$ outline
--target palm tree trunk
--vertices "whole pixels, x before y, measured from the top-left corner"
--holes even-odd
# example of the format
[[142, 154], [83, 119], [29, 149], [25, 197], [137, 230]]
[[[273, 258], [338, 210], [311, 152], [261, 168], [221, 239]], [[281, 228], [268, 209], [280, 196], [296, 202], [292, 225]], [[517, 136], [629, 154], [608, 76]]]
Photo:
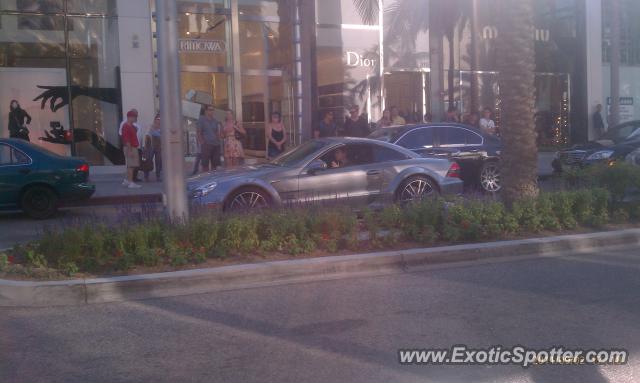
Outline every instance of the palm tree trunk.
[[619, 0], [610, 0], [611, 22], [611, 39], [610, 62], [610, 81], [611, 85], [610, 94], [610, 106], [609, 125], [612, 126], [619, 124], [620, 96], [620, 61], [621, 57], [620, 44], [620, 31], [621, 27], [620, 22], [620, 15]]
[[535, 92], [534, 81], [535, 59], [533, 29], [533, 9], [531, 0], [501, 0], [498, 35], [499, 79], [500, 96], [502, 100], [501, 129], [503, 146], [502, 157], [502, 168], [503, 196], [508, 205], [519, 199], [536, 196], [538, 192], [537, 179], [537, 155], [536, 134], [534, 120]]

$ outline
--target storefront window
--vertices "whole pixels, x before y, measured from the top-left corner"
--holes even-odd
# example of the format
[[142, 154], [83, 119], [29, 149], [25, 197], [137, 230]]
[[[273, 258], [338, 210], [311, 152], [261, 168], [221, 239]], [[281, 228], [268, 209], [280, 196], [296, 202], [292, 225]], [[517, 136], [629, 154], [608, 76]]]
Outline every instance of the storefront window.
[[362, 7], [358, 7], [357, 2], [350, 0], [316, 0], [316, 19], [318, 24], [341, 25], [339, 24], [368, 25], [379, 25], [379, 15], [377, 9], [377, 5], [369, 7], [366, 4]]
[[283, 11], [288, 11], [288, 6], [290, 6], [291, 0], [238, 0], [239, 13], [241, 17], [246, 17], [257, 16], [262, 18], [269, 17], [282, 17]]
[[291, 24], [285, 23], [244, 21], [240, 21], [240, 44], [241, 64], [242, 70], [257, 69], [283, 69], [291, 65], [292, 55], [292, 29]]
[[67, 0], [67, 12], [75, 14], [89, 14], [112, 15], [116, 15], [116, 0]]
[[187, 12], [179, 14], [179, 37], [178, 46], [180, 54], [180, 62], [184, 70], [189, 70], [190, 67], [209, 67], [224, 68], [229, 66], [231, 60], [228, 37], [229, 35], [229, 18], [226, 14], [191, 13]]
[[327, 110], [332, 110], [337, 121], [340, 122], [344, 119], [345, 109], [353, 105], [357, 105], [361, 108], [361, 112], [368, 112], [368, 106], [380, 106], [379, 93], [380, 89], [379, 72], [380, 74], [379, 31], [375, 30], [359, 30], [324, 27], [317, 27], [317, 64], [318, 72], [317, 76], [320, 112]]
[[[94, 164], [118, 164], [122, 162], [122, 155], [118, 143], [119, 90], [117, 86], [119, 59], [117, 18], [107, 15], [115, 13], [115, 1], [34, 1], [19, 0], [10, 2], [11, 6], [4, 7], [8, 2], [2, 1], [3, 9], [24, 14], [0, 14], [0, 84], [0, 105], [8, 104], [15, 98], [33, 119], [28, 126], [31, 141], [61, 155], [77, 155], [85, 158]], [[5, 108], [1, 108], [0, 121], [2, 125], [0, 136], [8, 136]], [[92, 17], [80, 17], [81, 13], [93, 13]], [[72, 17], [66, 10], [77, 15]]]
[[112, 18], [97, 18], [69, 17], [69, 22], [73, 27], [69, 34], [70, 75], [74, 128], [75, 137], [91, 138], [76, 142], [76, 155], [89, 159], [92, 163], [101, 164], [105, 148], [94, 145], [96, 139], [118, 144], [118, 131], [112, 127], [119, 126], [118, 109], [117, 68], [119, 63], [117, 40], [118, 39], [117, 20]]
[[[429, 58], [429, 23], [429, 2], [425, 1], [389, 0], [384, 2], [384, 48], [385, 70], [404, 70], [425, 69], [430, 67]], [[420, 17], [413, 16], [420, 15]]]
[[182, 0], [177, 0], [178, 12], [185, 13], [214, 13], [219, 10], [226, 8], [229, 8], [228, 3], [231, 0], [192, 0], [188, 1]]
[[23, 12], [46, 13], [62, 13], [64, 10], [64, 0], [2, 0], [0, 3], [2, 10]]

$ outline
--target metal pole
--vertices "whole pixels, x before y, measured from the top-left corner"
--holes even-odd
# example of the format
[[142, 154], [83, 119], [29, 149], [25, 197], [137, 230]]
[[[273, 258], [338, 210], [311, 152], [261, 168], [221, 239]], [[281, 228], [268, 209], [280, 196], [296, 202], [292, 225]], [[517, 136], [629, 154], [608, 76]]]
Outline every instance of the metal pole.
[[620, 119], [620, 75], [621, 53], [621, 39], [620, 10], [620, 5], [619, 0], [610, 0], [611, 22], [611, 38], [610, 61], [610, 87], [610, 107], [609, 126], [614, 126], [618, 124]]
[[182, 117], [180, 92], [177, 17], [177, 8], [175, 0], [156, 0], [158, 55], [158, 75], [159, 83], [162, 142], [163, 180], [164, 178], [165, 202], [169, 216], [173, 220], [188, 220], [188, 211], [184, 171], [184, 151], [183, 140], [184, 134], [181, 122]]

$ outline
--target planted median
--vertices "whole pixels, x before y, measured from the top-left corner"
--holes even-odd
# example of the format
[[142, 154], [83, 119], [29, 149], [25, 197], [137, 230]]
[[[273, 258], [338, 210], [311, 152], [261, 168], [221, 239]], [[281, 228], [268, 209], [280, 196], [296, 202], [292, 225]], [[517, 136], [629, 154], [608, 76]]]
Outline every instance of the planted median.
[[622, 167], [613, 171], [630, 173], [593, 182], [593, 176], [571, 174], [571, 181], [578, 189], [544, 193], [536, 198], [518, 201], [510, 207], [495, 199], [428, 200], [403, 206], [390, 205], [378, 211], [366, 210], [355, 211], [349, 208], [313, 206], [262, 211], [258, 214], [234, 215], [196, 215], [188, 223], [176, 224], [163, 219], [151, 217], [114, 226], [94, 223], [44, 233], [38, 241], [11, 249], [0, 255], [0, 271], [5, 277], [58, 278], [80, 274], [105, 275], [167, 270], [233, 263], [253, 262], [268, 259], [335, 254], [497, 240], [586, 229], [600, 229], [609, 224], [628, 224], [640, 221], [640, 203], [624, 200], [624, 187], [614, 183], [630, 183], [638, 170]]

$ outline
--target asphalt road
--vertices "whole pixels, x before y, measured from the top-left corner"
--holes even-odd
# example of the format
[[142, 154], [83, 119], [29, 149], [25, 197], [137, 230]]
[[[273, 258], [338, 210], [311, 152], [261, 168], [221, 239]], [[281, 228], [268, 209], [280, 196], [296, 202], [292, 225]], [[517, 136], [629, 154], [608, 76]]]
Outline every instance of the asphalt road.
[[[0, 382], [368, 382], [640, 382], [640, 253], [635, 249], [549, 259], [439, 267], [417, 273], [276, 286], [180, 297], [76, 307], [21, 309], [0, 308]], [[562, 345], [569, 348], [624, 348], [631, 352], [627, 366], [534, 366], [526, 369], [516, 366], [403, 366], [398, 363], [398, 348], [448, 348], [458, 343], [477, 348], [499, 344], [506, 347], [518, 344], [539, 349]]]

